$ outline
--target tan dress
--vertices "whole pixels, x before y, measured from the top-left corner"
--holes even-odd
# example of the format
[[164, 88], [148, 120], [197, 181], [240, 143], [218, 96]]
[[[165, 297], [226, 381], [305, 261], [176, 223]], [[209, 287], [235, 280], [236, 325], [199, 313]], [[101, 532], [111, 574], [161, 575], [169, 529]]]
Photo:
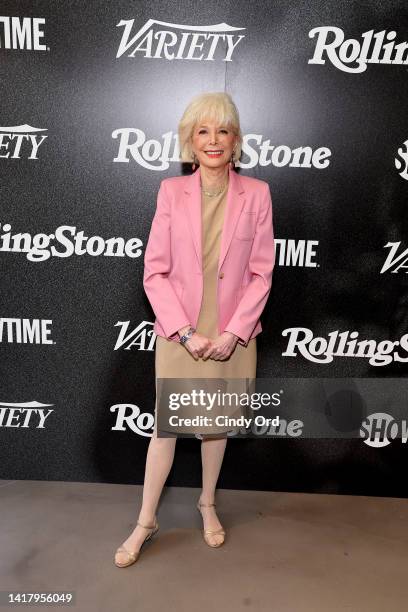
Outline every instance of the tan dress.
[[[180, 433], [194, 434], [201, 439], [204, 434], [209, 437], [232, 431], [230, 426], [215, 425], [196, 427], [193, 432], [192, 427], [168, 427], [168, 418], [160, 418], [162, 414], [158, 415], [157, 402], [161, 387], [156, 379], [170, 378], [187, 379], [204, 378], [208, 379], [203, 385], [203, 389], [214, 391], [221, 386], [211, 384], [211, 379], [242, 379], [233, 383], [233, 391], [240, 387], [244, 393], [249, 391], [248, 382], [256, 377], [257, 358], [256, 337], [248, 341], [247, 347], [238, 343], [229, 358], [225, 360], [216, 360], [209, 358], [205, 361], [200, 358], [196, 361], [185, 346], [161, 336], [157, 336], [155, 354], [156, 388], [156, 406], [155, 411], [158, 431], [165, 435]], [[219, 196], [208, 196], [203, 193], [201, 206], [202, 214], [203, 281], [203, 298], [196, 330], [214, 340], [218, 336], [217, 319], [217, 298], [218, 264], [223, 224], [225, 212], [228, 186], [227, 185]], [[211, 411], [212, 418], [217, 414], [240, 416], [249, 416], [248, 407], [229, 407], [230, 413], [225, 405], [221, 407], [215, 405]], [[178, 416], [186, 416], [190, 409], [181, 407], [177, 412]]]

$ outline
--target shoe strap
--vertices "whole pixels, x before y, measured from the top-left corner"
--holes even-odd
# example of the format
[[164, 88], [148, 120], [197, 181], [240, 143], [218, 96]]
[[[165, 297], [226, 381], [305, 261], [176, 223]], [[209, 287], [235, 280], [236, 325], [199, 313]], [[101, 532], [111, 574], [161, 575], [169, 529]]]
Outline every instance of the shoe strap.
[[215, 503], [209, 504], [204, 504], [200, 502], [199, 503], [200, 508], [201, 506], [206, 507], [210, 507], [214, 506], [215, 508], [216, 504]]
[[137, 523], [137, 524], [142, 527], [148, 529], [152, 529], [156, 528], [157, 524], [157, 522], [153, 525], [145, 525], [141, 524], [138, 520]]
[[132, 561], [135, 561], [139, 553], [140, 552], [133, 552], [127, 549], [125, 546], [121, 545], [117, 550], [116, 552], [118, 553], [122, 552], [122, 551], [126, 553]]

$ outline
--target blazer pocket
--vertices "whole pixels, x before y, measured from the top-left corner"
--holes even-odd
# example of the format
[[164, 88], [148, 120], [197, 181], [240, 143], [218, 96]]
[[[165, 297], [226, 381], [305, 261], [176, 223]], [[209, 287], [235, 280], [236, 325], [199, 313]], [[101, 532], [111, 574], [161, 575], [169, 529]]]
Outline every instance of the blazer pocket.
[[254, 236], [256, 228], [256, 211], [242, 211], [239, 219], [237, 225], [235, 235], [239, 240], [252, 240]]

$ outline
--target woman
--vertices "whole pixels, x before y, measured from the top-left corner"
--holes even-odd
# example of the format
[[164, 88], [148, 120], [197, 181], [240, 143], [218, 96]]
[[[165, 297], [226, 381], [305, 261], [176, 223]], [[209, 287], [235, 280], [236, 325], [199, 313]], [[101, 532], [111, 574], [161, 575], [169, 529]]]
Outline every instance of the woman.
[[[121, 568], [136, 562], [142, 544], [158, 530], [156, 511], [162, 490], [173, 462], [177, 436], [158, 437], [157, 380], [168, 378], [232, 378], [253, 379], [256, 375], [256, 336], [262, 329], [259, 319], [270, 292], [275, 257], [272, 218], [272, 205], [269, 187], [265, 181], [239, 175], [233, 170], [234, 158], [240, 158], [242, 139], [238, 111], [230, 96], [225, 93], [205, 93], [194, 98], [186, 109], [179, 125], [179, 137], [182, 161], [193, 161], [193, 175], [162, 179], [158, 195], [157, 206], [145, 252], [144, 288], [156, 316], [154, 330], [156, 334], [156, 398], [155, 427], [148, 449], [141, 511], [134, 531], [116, 552], [115, 563]], [[203, 487], [197, 506], [204, 521], [204, 539], [209, 546], [218, 548], [224, 541], [225, 532], [215, 512], [215, 490], [225, 451], [228, 430], [202, 428], [194, 432], [201, 440]]]

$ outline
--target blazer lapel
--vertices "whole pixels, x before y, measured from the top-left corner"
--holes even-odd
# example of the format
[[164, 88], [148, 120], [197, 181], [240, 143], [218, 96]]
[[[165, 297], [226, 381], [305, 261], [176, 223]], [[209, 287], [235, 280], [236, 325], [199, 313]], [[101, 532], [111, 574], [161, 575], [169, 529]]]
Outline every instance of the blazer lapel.
[[[242, 183], [238, 174], [228, 166], [229, 176], [229, 181], [221, 240], [218, 267], [219, 272], [226, 255], [235, 231], [235, 228], [245, 202], [245, 192]], [[202, 271], [202, 227], [201, 204], [201, 176], [199, 167], [193, 174], [186, 177], [184, 189], [184, 202], [186, 209], [197, 258], [200, 269]]]

